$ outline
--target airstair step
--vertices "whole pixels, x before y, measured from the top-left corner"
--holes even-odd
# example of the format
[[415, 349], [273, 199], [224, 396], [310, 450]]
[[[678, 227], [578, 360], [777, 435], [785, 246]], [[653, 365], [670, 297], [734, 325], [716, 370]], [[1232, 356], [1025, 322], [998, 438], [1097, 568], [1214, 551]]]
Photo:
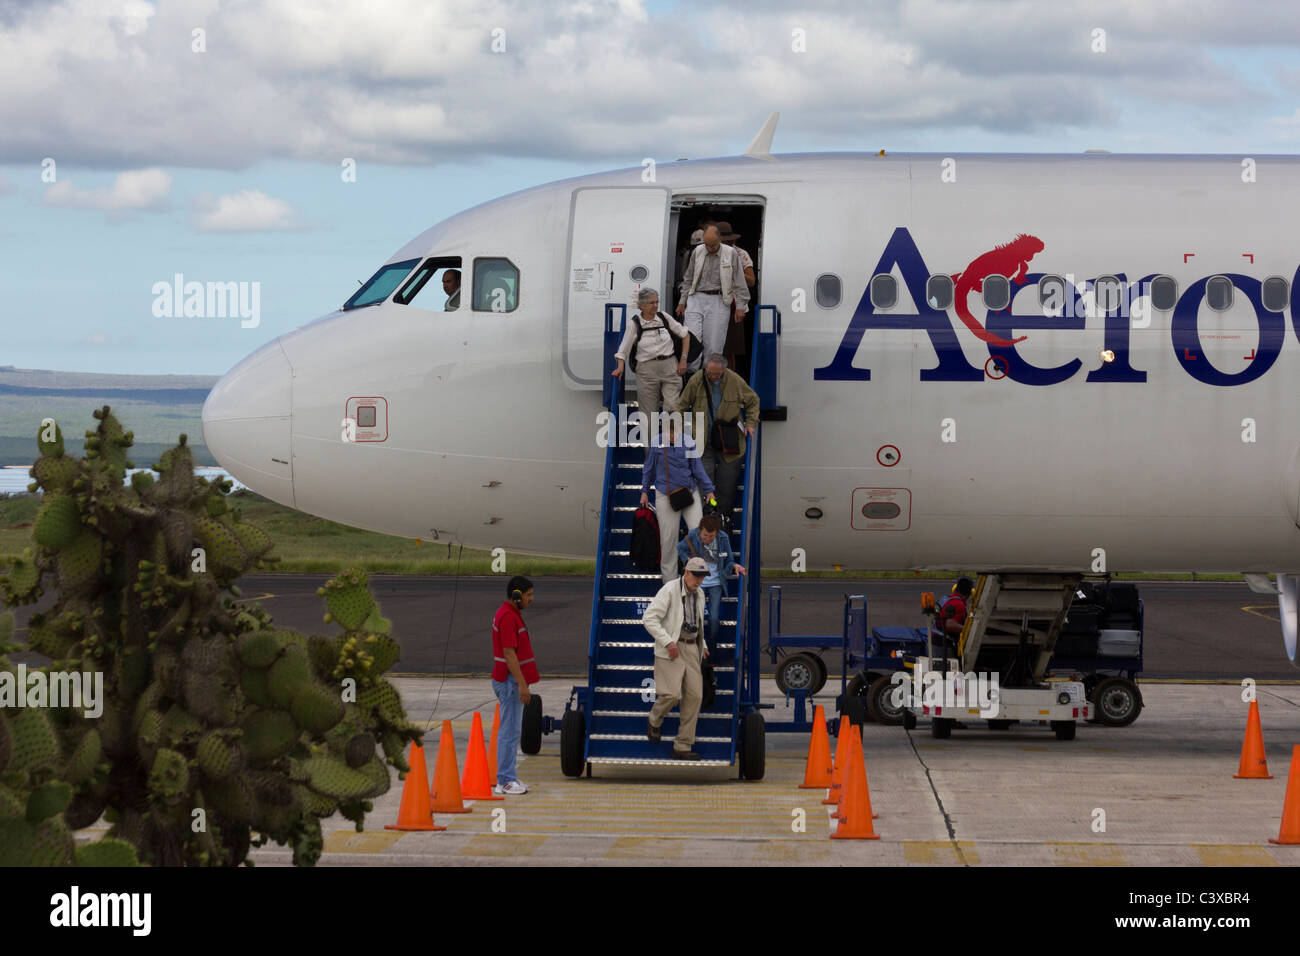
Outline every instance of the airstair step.
[[[589, 735], [591, 740], [628, 741], [648, 741], [648, 737], [644, 734], [600, 734], [594, 733]], [[697, 744], [710, 743], [731, 744], [731, 737], [712, 737], [696, 736], [695, 740]]]
[[[642, 720], [648, 719], [651, 705], [647, 705], [644, 710], [593, 710], [592, 715], [596, 718], [634, 718]], [[729, 713], [711, 712], [700, 712], [699, 719], [729, 720], [733, 716]], [[677, 719], [675, 715], [665, 716], [665, 726], [668, 721]]]
[[587, 762], [596, 765], [617, 765], [667, 767], [683, 768], [718, 767], [730, 767], [732, 762], [725, 760], [715, 760], [703, 759], [695, 761], [688, 761], [669, 758], [663, 759], [627, 758], [604, 757], [590, 757]]

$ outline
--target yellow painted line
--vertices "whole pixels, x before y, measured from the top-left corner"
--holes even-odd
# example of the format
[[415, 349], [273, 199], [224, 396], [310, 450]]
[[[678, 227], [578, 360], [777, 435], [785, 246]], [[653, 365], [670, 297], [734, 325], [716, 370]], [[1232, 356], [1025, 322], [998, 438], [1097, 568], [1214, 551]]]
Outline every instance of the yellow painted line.
[[258, 601], [270, 599], [278, 597], [278, 595], [270, 592], [265, 593], [249, 597], [241, 597], [236, 599], [231, 603], [240, 603], [252, 601]]
[[1280, 623], [1280, 617], [1274, 616], [1268, 614], [1260, 613], [1261, 610], [1277, 610], [1277, 604], [1272, 605], [1256, 606], [1244, 606], [1240, 609], [1249, 614], [1270, 620], [1274, 622]]
[[773, 864], [794, 865], [826, 861], [835, 843], [826, 839], [824, 833], [812, 836], [808, 842], [786, 839], [779, 842], [766, 842], [758, 845], [757, 850], [758, 862], [764, 864]]
[[551, 837], [544, 835], [498, 834], [489, 833], [477, 835], [456, 852], [460, 855], [502, 857], [526, 857], [532, 854]]
[[955, 846], [952, 841], [903, 841], [904, 860], [908, 863], [928, 865], [979, 864], [979, 857], [974, 848], [974, 843], [967, 841], [958, 841]]
[[405, 832], [381, 830], [370, 830], [358, 832], [352, 829], [342, 829], [331, 832], [324, 837], [323, 852], [330, 853], [346, 853], [369, 854], [382, 853], [403, 837]]
[[624, 836], [616, 840], [605, 854], [605, 859], [652, 859], [662, 861], [680, 858], [686, 841], [676, 840], [668, 840], [658, 837]]
[[[1190, 679], [1180, 678], [1150, 678], [1140, 677], [1137, 682], [1141, 684], [1200, 685], [1233, 685], [1240, 686], [1242, 680], [1234, 678]], [[1300, 684], [1300, 680], [1290, 679], [1256, 679], [1255, 684], [1260, 685], [1293, 685]]]
[[1205, 866], [1257, 866], [1274, 867], [1282, 865], [1263, 847], [1252, 845], [1225, 845], [1191, 844]]
[[1121, 847], [1115, 844], [1067, 842], [1056, 842], [1046, 841], [1040, 845], [1051, 848], [1055, 862], [1059, 865], [1074, 866], [1125, 866], [1129, 865]]

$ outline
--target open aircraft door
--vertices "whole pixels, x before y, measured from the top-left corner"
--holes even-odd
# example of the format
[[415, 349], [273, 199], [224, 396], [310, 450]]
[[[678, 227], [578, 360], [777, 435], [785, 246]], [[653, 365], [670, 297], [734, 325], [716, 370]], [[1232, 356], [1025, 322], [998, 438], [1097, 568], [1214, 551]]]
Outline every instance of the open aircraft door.
[[566, 384], [578, 388], [599, 388], [610, 369], [603, 369], [602, 338], [605, 306], [609, 303], [627, 303], [629, 315], [635, 310], [635, 294], [645, 285], [660, 291], [662, 311], [670, 310], [675, 303], [672, 294], [663, 288], [666, 265], [670, 191], [665, 187], [653, 186], [575, 189], [572, 200], [563, 310], [563, 365]]

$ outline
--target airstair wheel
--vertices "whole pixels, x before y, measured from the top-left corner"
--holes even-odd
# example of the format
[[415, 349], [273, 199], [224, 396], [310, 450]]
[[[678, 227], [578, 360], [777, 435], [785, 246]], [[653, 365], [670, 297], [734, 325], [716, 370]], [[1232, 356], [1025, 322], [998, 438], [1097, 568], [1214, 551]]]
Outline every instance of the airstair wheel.
[[585, 718], [581, 710], [565, 710], [561, 723], [560, 738], [560, 756], [562, 773], [566, 776], [576, 778], [582, 776], [584, 769], [585, 727]]
[[521, 727], [520, 748], [525, 754], [534, 755], [540, 752], [542, 739], [542, 700], [540, 694], [532, 693], [528, 702], [525, 706], [522, 714]]

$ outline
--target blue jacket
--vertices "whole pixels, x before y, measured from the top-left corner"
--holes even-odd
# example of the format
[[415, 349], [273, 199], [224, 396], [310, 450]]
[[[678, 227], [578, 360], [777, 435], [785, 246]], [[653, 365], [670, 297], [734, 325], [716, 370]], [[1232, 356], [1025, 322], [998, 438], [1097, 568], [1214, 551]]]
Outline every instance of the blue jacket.
[[[734, 575], [735, 555], [726, 532], [719, 529], [716, 540], [719, 559], [719, 576], [723, 596], [729, 596], [728, 578]], [[704, 548], [700, 536], [700, 530], [697, 526], [689, 532], [687, 536], [679, 541], [677, 549], [679, 557], [684, 565], [692, 556], [704, 557]], [[690, 547], [694, 548], [693, 554]]]
[[668, 468], [667, 475], [671, 478], [673, 491], [680, 488], [697, 488], [700, 492], [702, 500], [714, 493], [714, 487], [703, 467], [699, 455], [687, 455], [687, 448], [694, 450], [695, 445], [690, 436], [683, 436], [680, 444], [664, 445], [662, 436], [656, 436], [647, 451], [643, 467], [641, 491], [648, 494], [652, 486], [660, 494], [667, 495], [664, 460], [666, 455]]

